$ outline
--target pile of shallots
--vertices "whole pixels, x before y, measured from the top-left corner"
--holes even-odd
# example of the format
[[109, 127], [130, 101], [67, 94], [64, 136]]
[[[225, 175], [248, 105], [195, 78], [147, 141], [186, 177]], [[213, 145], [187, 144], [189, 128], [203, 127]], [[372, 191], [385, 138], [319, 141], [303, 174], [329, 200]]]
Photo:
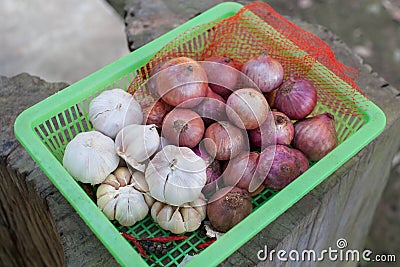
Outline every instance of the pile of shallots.
[[251, 198], [266, 189], [281, 190], [309, 168], [309, 161], [318, 161], [333, 149], [338, 143], [333, 116], [328, 112], [310, 117], [317, 103], [317, 92], [311, 81], [292, 77], [290, 73], [285, 73], [288, 78], [284, 83], [284, 70], [281, 64], [266, 53], [245, 63], [239, 70], [234, 61], [226, 57], [213, 57], [200, 62], [184, 57], [173, 58], [154, 67], [145, 87], [152, 97], [139, 102], [130, 94], [121, 89], [104, 91], [90, 102], [88, 117], [93, 127], [92, 131], [78, 134], [66, 147], [63, 160], [64, 167], [77, 181], [97, 185], [97, 205], [110, 220], [117, 220], [121, 225], [130, 226], [143, 219], [150, 213], [154, 221], [162, 228], [176, 234], [194, 231], [199, 228], [203, 220], [207, 218], [216, 231], [226, 232], [252, 212]]

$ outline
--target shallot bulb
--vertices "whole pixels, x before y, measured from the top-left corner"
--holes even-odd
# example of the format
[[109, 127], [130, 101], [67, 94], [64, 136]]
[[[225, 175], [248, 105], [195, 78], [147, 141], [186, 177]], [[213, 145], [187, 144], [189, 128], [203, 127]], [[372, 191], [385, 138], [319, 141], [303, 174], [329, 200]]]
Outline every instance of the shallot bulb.
[[204, 98], [202, 102], [193, 109], [195, 111], [202, 117], [204, 122], [208, 125], [215, 121], [219, 121], [226, 120], [225, 103], [226, 101], [219, 95], [214, 92], [209, 88], [208, 88], [206, 97]]
[[157, 98], [161, 97], [160, 96], [157, 91], [156, 76], [159, 71], [160, 71], [163, 64], [163, 62], [159, 62], [154, 66], [150, 72], [150, 76], [145, 85], [146, 85], [147, 90], [150, 92], [153, 97]]
[[302, 120], [297, 121], [294, 125], [295, 133], [295, 137], [293, 141], [293, 146], [301, 151], [306, 155], [309, 160], [313, 161], [317, 161], [326, 155], [335, 148], [338, 144], [338, 137], [335, 128], [334, 116], [328, 112], [322, 114]]
[[297, 159], [298, 153], [293, 149], [283, 145], [274, 145], [266, 148], [261, 152], [259, 162], [260, 166], [265, 166], [271, 169], [257, 168], [258, 175], [267, 174], [263, 183], [266, 188], [273, 190], [281, 190], [299, 176], [307, 167], [301, 164], [305, 162], [300, 159]]
[[241, 129], [238, 128], [226, 121], [222, 121], [220, 122], [216, 122], [212, 124], [206, 129], [204, 143], [206, 150], [210, 155], [215, 155], [216, 160], [228, 160], [238, 155], [241, 151], [245, 149], [248, 143], [246, 143], [247, 139]]
[[244, 88], [233, 92], [227, 100], [226, 104], [226, 112], [229, 119], [231, 121], [238, 127], [242, 129], [246, 129], [250, 130], [259, 127], [267, 118], [269, 111], [269, 106], [263, 94], [256, 90], [252, 88]]
[[289, 145], [292, 141], [294, 137], [294, 128], [293, 124], [289, 118], [284, 114], [280, 112], [274, 111], [272, 113], [272, 118], [268, 118], [259, 128], [249, 131], [249, 138], [252, 144], [257, 147], [261, 147], [265, 148], [267, 146], [277, 144], [285, 145]]
[[167, 113], [171, 111], [172, 110], [172, 106], [171, 106], [166, 103], [161, 99], [158, 99], [158, 100], [144, 108], [143, 109], [143, 120], [146, 125], [154, 124], [161, 129], [163, 120]]
[[278, 61], [274, 59], [266, 53], [264, 53], [259, 56], [246, 62], [242, 67], [242, 72], [250, 78], [258, 87], [262, 92], [269, 92], [273, 90], [279, 86], [283, 82], [284, 71], [282, 66]]
[[193, 147], [193, 151], [204, 160], [207, 166], [206, 172], [207, 178], [206, 185], [203, 187], [202, 192], [207, 198], [209, 197], [216, 192], [219, 188], [219, 177], [220, 179], [222, 173], [221, 170], [221, 166], [220, 162], [206, 152], [205, 148], [198, 146], [194, 148]]
[[168, 113], [164, 119], [162, 126], [162, 132], [163, 136], [167, 139], [169, 143], [174, 145], [185, 146], [191, 148], [195, 147], [201, 140], [203, 136], [205, 128], [204, 123], [200, 116], [195, 112], [189, 109], [184, 109], [176, 108]]
[[179, 58], [174, 58], [164, 63], [158, 73], [154, 77], [156, 80], [156, 86], [157, 92], [168, 105], [175, 106], [179, 106], [182, 108], [191, 108], [199, 104], [206, 95], [208, 84], [207, 74], [199, 63], [192, 59], [185, 57], [177, 57]]
[[255, 152], [241, 152], [238, 156], [230, 160], [223, 174], [224, 184], [228, 186], [235, 186], [246, 190], [250, 193], [252, 193], [258, 189], [263, 182], [265, 175], [259, 176], [256, 170], [258, 166], [259, 158], [259, 153]]
[[277, 109], [287, 115], [290, 119], [295, 120], [302, 119], [309, 115], [314, 109], [316, 105], [317, 101], [317, 92], [315, 88], [309, 81], [299, 78], [291, 78], [283, 83], [277, 90], [275, 97], [274, 104]]
[[217, 57], [212, 57], [205, 59], [205, 61], [201, 63], [203, 67], [207, 74], [209, 86], [213, 91], [222, 96], [228, 95], [233, 91], [238, 79], [239, 71], [235, 68], [235, 64], [233, 60], [227, 57], [219, 57], [215, 56]]
[[251, 213], [253, 209], [251, 201], [247, 191], [243, 189], [236, 187], [224, 187], [215, 193], [210, 199], [207, 205], [207, 215], [213, 228], [220, 232], [226, 232], [236, 225]]

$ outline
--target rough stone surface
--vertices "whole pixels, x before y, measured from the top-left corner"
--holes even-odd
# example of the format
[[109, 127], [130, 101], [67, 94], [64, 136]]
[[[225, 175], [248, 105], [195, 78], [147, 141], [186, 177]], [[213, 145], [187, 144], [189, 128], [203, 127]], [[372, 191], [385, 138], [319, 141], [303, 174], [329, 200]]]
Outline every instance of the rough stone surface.
[[70, 205], [44, 174], [18, 142], [13, 134], [13, 125], [18, 114], [27, 108], [66, 87], [66, 83], [49, 83], [37, 77], [24, 73], [10, 78], [0, 75], [0, 119], [1, 131], [0, 138], [1, 142], [0, 151], [0, 207], [2, 211], [0, 215], [0, 234], [2, 241], [0, 245], [0, 266], [116, 266], [115, 261]]
[[18, 0], [1, 0], [0, 5], [0, 15], [1, 19], [0, 30], [1, 39], [0, 50], [0, 75], [12, 76], [24, 72], [42, 77], [49, 81], [73, 83], [106, 65], [125, 55], [129, 52], [124, 31], [124, 24], [122, 19], [104, 0], [60, 0], [56, 1], [36, 0], [32, 1]]
[[176, 27], [193, 17], [199, 14], [213, 6], [224, 1], [216, 0], [207, 1], [205, 0], [190, 1], [178, 0], [169, 1], [161, 0], [150, 1], [132, 0], [127, 0], [125, 7], [126, 15], [125, 17], [127, 37], [129, 48], [132, 51]]

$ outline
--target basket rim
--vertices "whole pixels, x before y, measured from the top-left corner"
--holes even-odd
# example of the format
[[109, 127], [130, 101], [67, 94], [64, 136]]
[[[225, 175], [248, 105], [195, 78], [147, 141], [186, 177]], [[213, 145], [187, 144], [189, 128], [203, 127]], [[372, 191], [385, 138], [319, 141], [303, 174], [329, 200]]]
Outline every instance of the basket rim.
[[[69, 108], [71, 102], [77, 103], [90, 95], [90, 89], [82, 90], [82, 88], [100, 88], [105, 87], [110, 79], [116, 79], [132, 72], [131, 64], [134, 62], [142, 66], [146, 64], [149, 58], [171, 40], [184, 31], [198, 25], [213, 21], [221, 16], [221, 14], [232, 15], [244, 6], [234, 2], [225, 2], [217, 5], [140, 48], [80, 80], [61, 91], [45, 99], [22, 112], [16, 119], [14, 126], [15, 136], [30, 155], [39, 165], [46, 175], [73, 207], [84, 221], [121, 265], [128, 266], [133, 262], [139, 266], [149, 266], [145, 261], [128, 242], [119, 233], [115, 227], [63, 167], [35, 132], [34, 128], [59, 113]], [[187, 262], [187, 266], [196, 266], [200, 264], [217, 265], [279, 216], [352, 157], [382, 132], [386, 125], [386, 117], [382, 110], [371, 101], [366, 98], [367, 105], [363, 106], [365, 124], [358, 130], [344, 141], [329, 154], [319, 161], [311, 168], [274, 196], [274, 198], [264, 204], [210, 246], [204, 251]], [[264, 214], [270, 214], [267, 221]], [[325, 171], [321, 176], [321, 168]], [[253, 227], [248, 227], [249, 223]]]

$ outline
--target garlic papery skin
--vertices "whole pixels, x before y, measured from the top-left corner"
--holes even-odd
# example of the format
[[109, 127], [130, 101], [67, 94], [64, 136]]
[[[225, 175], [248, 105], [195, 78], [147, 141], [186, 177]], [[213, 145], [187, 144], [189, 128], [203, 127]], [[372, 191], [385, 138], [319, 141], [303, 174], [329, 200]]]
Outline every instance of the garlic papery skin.
[[141, 124], [143, 120], [143, 116], [142, 109], [139, 103], [134, 99], [132, 95], [121, 89], [120, 88], [105, 91], [91, 101], [89, 107], [89, 119], [93, 126], [93, 128], [114, 139], [120, 130], [127, 125], [134, 124]]
[[202, 158], [198, 156], [188, 147], [180, 147], [172, 145], [168, 145], [155, 155], [148, 165], [145, 172], [145, 177], [149, 187], [149, 191], [152, 197], [162, 202], [175, 206], [179, 206], [187, 202], [191, 202], [200, 196], [202, 188], [203, 188], [206, 182], [206, 163]]
[[115, 141], [115, 147], [117, 154], [125, 160], [132, 167], [143, 172], [145, 168], [146, 164], [146, 160], [150, 158], [157, 150], [160, 144], [160, 137], [156, 128], [156, 125], [143, 125], [134, 124], [124, 127], [117, 135]]
[[83, 183], [98, 184], [104, 181], [108, 175], [116, 169], [119, 163], [119, 158], [114, 147], [114, 141], [109, 137], [97, 131], [78, 133], [66, 146], [63, 158], [63, 166], [70, 174], [74, 179]]
[[139, 171], [136, 171], [132, 173], [131, 180], [132, 186], [137, 190], [142, 193], [146, 202], [150, 209], [156, 200], [149, 194], [149, 188], [143, 172]]
[[159, 226], [165, 230], [170, 231], [175, 234], [180, 234], [186, 232], [192, 232], [199, 228], [202, 222], [206, 216], [206, 201], [204, 195], [200, 194], [200, 195], [194, 202], [186, 203], [179, 207], [169, 205], [165, 203], [159, 202], [155, 202], [151, 209], [151, 215], [154, 221], [159, 224]]
[[97, 204], [100, 209], [110, 220], [117, 220], [122, 226], [131, 226], [146, 217], [149, 211], [149, 207], [145, 200], [143, 193], [135, 189], [133, 186], [130, 171], [125, 167], [119, 167], [114, 173], [110, 174], [98, 188], [96, 193], [97, 199]]

